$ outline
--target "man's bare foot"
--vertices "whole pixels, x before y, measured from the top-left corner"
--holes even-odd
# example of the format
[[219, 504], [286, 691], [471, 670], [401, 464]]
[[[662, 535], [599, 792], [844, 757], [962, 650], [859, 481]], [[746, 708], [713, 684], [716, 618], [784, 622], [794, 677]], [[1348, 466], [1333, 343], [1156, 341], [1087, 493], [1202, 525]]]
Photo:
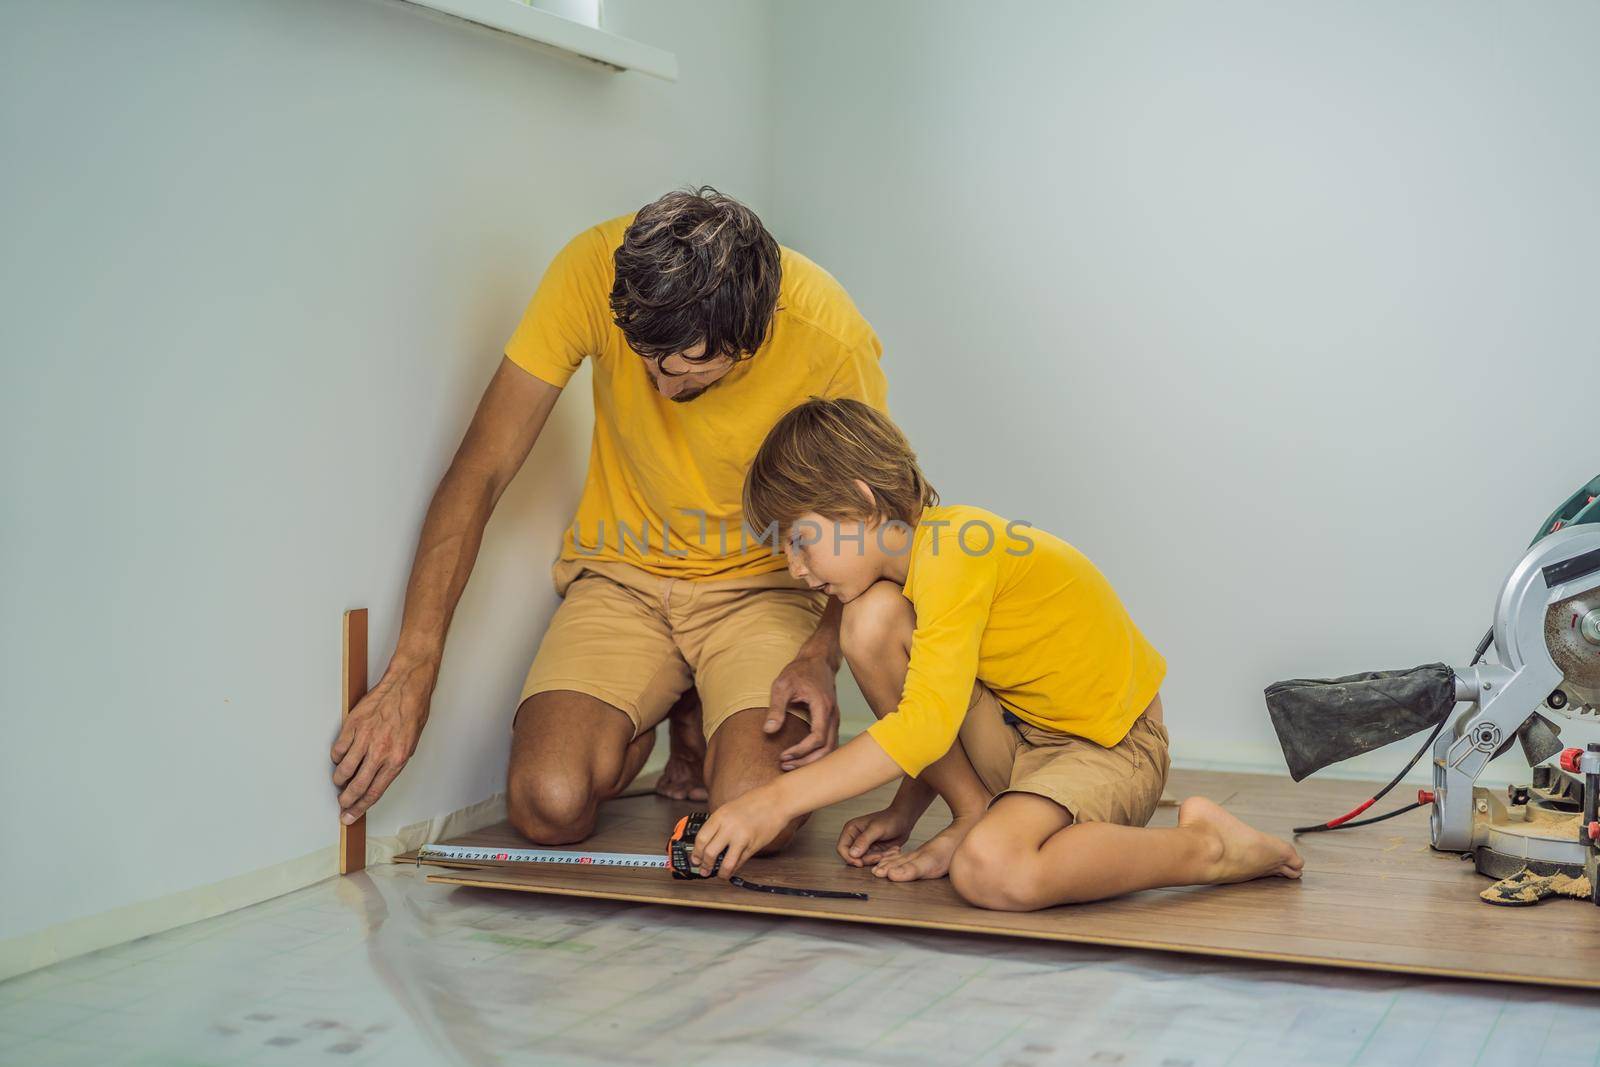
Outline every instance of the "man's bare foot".
[[872, 870], [876, 876], [899, 882], [941, 878], [947, 875], [956, 849], [981, 816], [974, 815], [952, 820], [951, 824], [917, 848], [909, 852], [886, 856]]
[[1215, 883], [1233, 883], [1274, 875], [1295, 879], [1302, 875], [1303, 861], [1296, 849], [1288, 843], [1251, 827], [1205, 797], [1191, 797], [1180, 803], [1178, 823], [1180, 828], [1201, 831], [1214, 840], [1217, 852], [1208, 881]]
[[702, 729], [701, 706], [696, 693], [692, 689], [670, 710], [668, 720], [669, 750], [668, 760], [655, 786], [655, 793], [675, 800], [706, 801], [709, 796], [703, 776], [706, 742]]

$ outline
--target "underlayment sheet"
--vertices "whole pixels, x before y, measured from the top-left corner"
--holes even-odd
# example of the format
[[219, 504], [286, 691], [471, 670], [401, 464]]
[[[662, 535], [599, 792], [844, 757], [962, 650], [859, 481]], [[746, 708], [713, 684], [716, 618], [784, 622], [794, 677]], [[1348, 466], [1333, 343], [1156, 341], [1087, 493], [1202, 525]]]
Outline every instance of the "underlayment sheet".
[[395, 866], [318, 884], [259, 905], [0, 982], [0, 1064], [280, 1066], [284, 1067], [532, 1064], [607, 1067], [636, 1064], [919, 1067], [997, 1064], [1013, 1067], [1287, 1067], [1346, 1064], [1368, 1067], [1569, 1067], [1600, 1062], [1600, 1002], [1592, 993], [1306, 968], [1275, 964], [499, 892], [428, 884], [415, 868]]
[[[486, 888], [1104, 945], [1558, 986], [1600, 988], [1600, 909], [1585, 901], [1553, 899], [1529, 908], [1495, 908], [1477, 897], [1490, 884], [1461, 859], [1430, 850], [1425, 809], [1375, 827], [1304, 836], [1298, 843], [1307, 862], [1300, 882], [1271, 878], [1234, 886], [1155, 890], [1105, 902], [1017, 915], [971, 908], [957, 897], [946, 880], [893, 885], [840, 862], [834, 850], [839, 828], [849, 818], [885, 805], [887, 790], [817, 813], [784, 855], [751, 861], [741, 873], [751, 881], [869, 892], [868, 902], [775, 896], [732, 887], [724, 881], [675, 880], [660, 870], [525, 864], [435, 873], [430, 881]], [[1371, 783], [1340, 781], [1291, 782], [1287, 777], [1179, 771], [1168, 785], [1169, 796], [1207, 795], [1252, 824], [1285, 837], [1294, 826], [1325, 821], [1370, 796]], [[583, 847], [600, 851], [660, 852], [672, 824], [693, 805], [632, 796], [603, 806], [600, 829]], [[460, 844], [528, 845], [503, 823], [457, 840]], [[944, 819], [930, 812], [913, 843], [936, 831]], [[1175, 825], [1177, 808], [1163, 805], [1152, 825]]]

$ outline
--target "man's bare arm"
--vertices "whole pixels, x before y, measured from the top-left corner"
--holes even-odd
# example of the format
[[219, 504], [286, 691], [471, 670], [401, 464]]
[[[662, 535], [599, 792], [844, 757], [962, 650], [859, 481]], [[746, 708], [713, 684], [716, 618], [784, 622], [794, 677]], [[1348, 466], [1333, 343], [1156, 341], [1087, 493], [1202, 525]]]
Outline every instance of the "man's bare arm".
[[502, 358], [454, 457], [427, 509], [407, 588], [401, 630], [394, 655], [380, 680], [347, 718], [331, 752], [343, 821], [353, 822], [382, 795], [412, 755], [427, 717], [451, 618], [472, 571], [487, 523], [507, 485], [520, 469], [562, 391]]
[[835, 671], [839, 668], [842, 658], [840, 632], [842, 617], [842, 606], [838, 600], [830, 596], [815, 632], [801, 648], [799, 655], [822, 659]]

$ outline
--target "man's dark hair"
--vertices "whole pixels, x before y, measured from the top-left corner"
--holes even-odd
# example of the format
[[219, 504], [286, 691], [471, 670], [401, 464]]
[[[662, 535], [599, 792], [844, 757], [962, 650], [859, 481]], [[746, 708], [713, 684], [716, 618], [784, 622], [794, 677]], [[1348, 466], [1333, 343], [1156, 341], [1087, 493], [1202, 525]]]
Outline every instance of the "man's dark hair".
[[615, 254], [615, 281], [609, 298], [614, 320], [635, 352], [652, 358], [678, 352], [704, 341], [706, 361], [725, 355], [739, 359], [756, 351], [768, 336], [780, 289], [780, 247], [751, 209], [707, 186], [695, 190], [671, 192], [640, 209]]

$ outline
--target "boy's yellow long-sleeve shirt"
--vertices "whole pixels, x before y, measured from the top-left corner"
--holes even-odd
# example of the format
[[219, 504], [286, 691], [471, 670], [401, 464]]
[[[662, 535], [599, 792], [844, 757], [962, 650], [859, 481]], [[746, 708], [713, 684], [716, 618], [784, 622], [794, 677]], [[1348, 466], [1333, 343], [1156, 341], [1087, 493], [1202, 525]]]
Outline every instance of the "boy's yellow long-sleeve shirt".
[[916, 623], [905, 686], [898, 708], [869, 728], [869, 733], [906, 774], [915, 776], [946, 753], [958, 736], [976, 680], [984, 683], [1016, 717], [1042, 728], [1078, 736], [1109, 748], [1119, 743], [1158, 690], [1167, 669], [1163, 658], [1136, 627], [1108, 580], [1083, 554], [1060, 538], [976, 507], [957, 505], [925, 508], [913, 534], [904, 593], [916, 608]]

